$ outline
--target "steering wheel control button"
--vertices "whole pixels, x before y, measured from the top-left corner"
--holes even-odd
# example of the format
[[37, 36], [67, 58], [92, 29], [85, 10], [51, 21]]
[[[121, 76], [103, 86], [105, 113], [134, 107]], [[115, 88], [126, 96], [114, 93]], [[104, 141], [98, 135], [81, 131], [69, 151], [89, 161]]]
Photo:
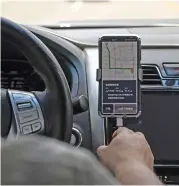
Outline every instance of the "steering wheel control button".
[[29, 110], [33, 108], [33, 106], [31, 102], [28, 102], [24, 103], [17, 103], [18, 110], [21, 111]]
[[19, 114], [19, 117], [20, 123], [24, 123], [39, 119], [39, 117], [37, 111], [30, 111], [32, 112], [27, 112]]
[[15, 100], [20, 99], [28, 99], [32, 98], [28, 95], [20, 93], [14, 93], [12, 94]]
[[31, 125], [32, 127], [32, 132], [38, 132], [41, 128], [41, 123], [39, 122], [37, 123], [35, 123]]
[[24, 135], [32, 133], [32, 129], [30, 125], [26, 126], [25, 125], [22, 129], [22, 132]]
[[9, 96], [12, 106], [13, 111], [15, 118], [16, 125], [17, 131], [17, 138], [20, 134], [21, 133], [25, 135], [26, 134], [39, 132], [43, 132], [44, 130], [44, 120], [42, 111], [38, 101], [34, 95], [35, 94], [33, 94], [29, 92], [25, 92], [14, 90], [8, 90]]

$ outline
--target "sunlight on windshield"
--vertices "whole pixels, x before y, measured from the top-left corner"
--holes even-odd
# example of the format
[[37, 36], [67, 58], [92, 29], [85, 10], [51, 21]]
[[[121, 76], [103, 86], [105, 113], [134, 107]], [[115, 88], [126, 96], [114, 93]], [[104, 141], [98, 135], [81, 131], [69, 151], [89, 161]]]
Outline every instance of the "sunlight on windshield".
[[1, 7], [1, 12], [2, 16], [6, 17], [19, 23], [30, 24], [57, 24], [61, 21], [66, 21], [89, 20], [122, 19], [168, 19], [179, 18], [179, 1], [145, 1], [147, 0], [139, 1], [134, 1], [98, 0], [55, 0], [57, 1], [50, 0], [46, 1], [42, 0], [12, 0], [14, 1], [7, 0], [3, 0]]

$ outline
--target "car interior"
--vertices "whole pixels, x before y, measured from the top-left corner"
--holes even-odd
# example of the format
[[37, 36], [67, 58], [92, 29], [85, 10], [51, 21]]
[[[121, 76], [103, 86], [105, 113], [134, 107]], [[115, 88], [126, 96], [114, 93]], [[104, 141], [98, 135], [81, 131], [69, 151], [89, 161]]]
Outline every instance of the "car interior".
[[143, 80], [141, 84], [142, 93], [141, 98], [142, 104], [141, 106], [142, 112], [139, 118], [128, 118], [124, 119], [124, 125], [134, 131], [140, 131], [144, 133], [151, 147], [155, 160], [154, 170], [159, 178], [166, 184], [179, 184], [179, 20], [127, 20], [91, 22], [75, 21], [70, 23], [66, 22], [62, 26], [58, 25], [34, 25], [22, 25], [13, 22], [5, 18], [1, 18], [1, 109], [1, 136], [8, 139], [16, 138], [20, 135], [28, 135], [32, 136], [35, 134], [46, 135], [63, 141], [69, 143], [77, 148], [82, 147], [87, 149], [96, 155], [96, 150], [100, 145], [109, 144], [112, 139], [113, 132], [117, 129], [116, 118], [101, 118], [98, 113], [98, 83], [96, 80], [96, 71], [99, 67], [99, 60], [98, 39], [104, 34], [137, 34], [141, 39], [141, 66], [143, 73]]

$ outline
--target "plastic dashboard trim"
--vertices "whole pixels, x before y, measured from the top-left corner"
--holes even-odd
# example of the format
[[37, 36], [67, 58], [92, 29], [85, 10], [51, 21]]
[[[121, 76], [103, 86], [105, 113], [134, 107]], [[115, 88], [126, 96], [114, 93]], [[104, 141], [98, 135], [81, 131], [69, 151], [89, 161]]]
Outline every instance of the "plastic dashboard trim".
[[[57, 36], [68, 41], [83, 50], [85, 48], [93, 48], [98, 46], [97, 44], [87, 43], [81, 42], [70, 38], [70, 40], [68, 37], [64, 36], [59, 33], [53, 31], [53, 29], [55, 30], [55, 28], [49, 29], [51, 28], [50, 27], [46, 27], [38, 26], [35, 28], [38, 28], [40, 30], [45, 30], [47, 32]], [[179, 44], [169, 44], [165, 43], [167, 44], [142, 44], [141, 47], [143, 49], [179, 49]], [[161, 27], [161, 26], [162, 25], [158, 26]], [[30, 28], [29, 26], [28, 28]]]

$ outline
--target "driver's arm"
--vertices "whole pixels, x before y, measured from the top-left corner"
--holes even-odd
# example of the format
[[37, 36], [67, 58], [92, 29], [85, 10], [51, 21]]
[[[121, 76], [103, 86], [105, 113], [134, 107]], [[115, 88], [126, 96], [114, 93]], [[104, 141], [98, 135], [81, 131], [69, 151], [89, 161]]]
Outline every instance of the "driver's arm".
[[59, 141], [43, 137], [23, 137], [18, 140], [11, 142], [6, 142], [2, 145], [1, 158], [1, 163], [2, 169], [1, 176], [2, 184], [15, 185], [57, 185], [111, 185], [115, 184], [116, 186], [120, 182], [123, 184], [161, 184], [157, 177], [155, 175], [152, 170], [153, 164], [153, 157], [147, 142], [142, 134], [133, 132], [127, 129], [126, 129], [119, 132], [119, 133], [112, 141], [108, 147], [100, 147], [98, 150], [98, 154], [104, 165], [114, 172], [117, 180], [111, 175], [109, 171], [104, 168], [91, 153], [86, 150], [78, 149], [64, 143], [59, 142]]
[[119, 183], [99, 162], [89, 151], [82, 149], [78, 149], [66, 144], [59, 141], [44, 137], [36, 136], [30, 137], [23, 137], [17, 140], [2, 143], [1, 151], [1, 177], [2, 185], [118, 185]]

